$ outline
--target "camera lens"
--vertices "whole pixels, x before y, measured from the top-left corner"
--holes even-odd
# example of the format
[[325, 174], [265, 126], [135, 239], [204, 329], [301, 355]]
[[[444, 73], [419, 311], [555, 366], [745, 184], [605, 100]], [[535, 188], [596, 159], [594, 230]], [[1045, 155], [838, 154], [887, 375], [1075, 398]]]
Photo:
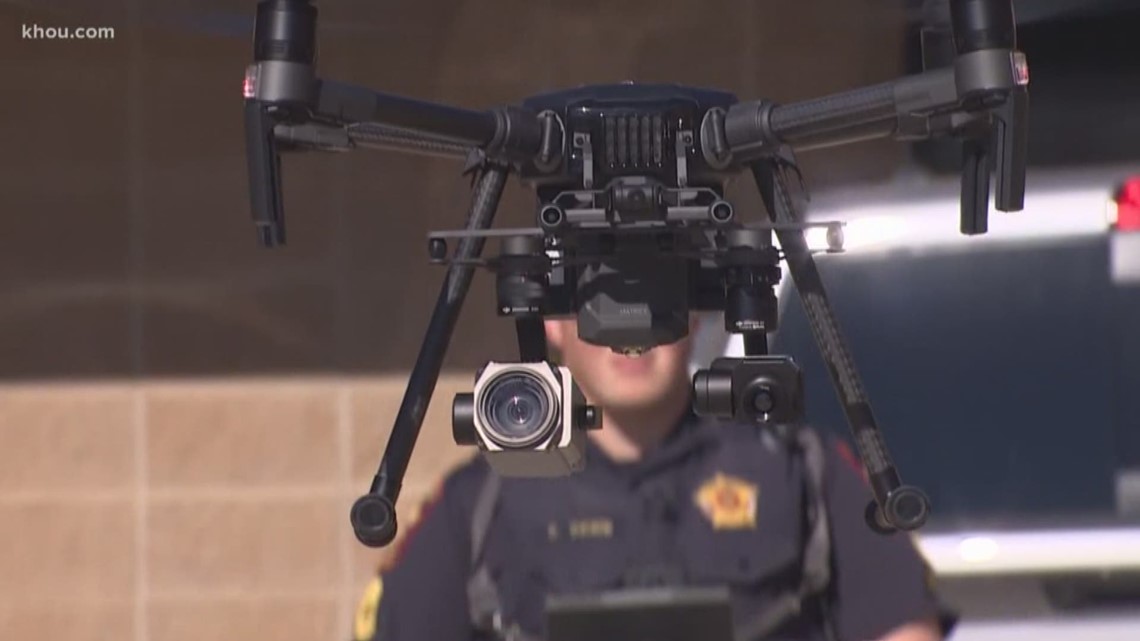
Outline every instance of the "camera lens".
[[542, 208], [540, 214], [540, 218], [543, 224], [550, 227], [557, 227], [563, 222], [563, 213], [561, 209], [553, 205], [549, 205]]
[[753, 408], [758, 412], [762, 414], [766, 414], [772, 412], [776, 404], [771, 391], [767, 388], [762, 388], [756, 391], [752, 399]]
[[555, 417], [553, 395], [547, 384], [531, 373], [515, 371], [502, 374], [487, 386], [480, 404], [481, 418], [494, 441], [502, 447], [523, 448], [536, 444], [548, 435], [549, 429], [553, 426]]
[[739, 409], [752, 420], [758, 420], [784, 422], [783, 414], [786, 412], [786, 408], [781, 407], [783, 401], [779, 382], [767, 374], [760, 374], [747, 383], [741, 391], [741, 405]]
[[727, 201], [718, 201], [710, 207], [710, 213], [714, 221], [720, 223], [725, 223], [730, 221], [733, 217], [734, 212], [732, 206]]

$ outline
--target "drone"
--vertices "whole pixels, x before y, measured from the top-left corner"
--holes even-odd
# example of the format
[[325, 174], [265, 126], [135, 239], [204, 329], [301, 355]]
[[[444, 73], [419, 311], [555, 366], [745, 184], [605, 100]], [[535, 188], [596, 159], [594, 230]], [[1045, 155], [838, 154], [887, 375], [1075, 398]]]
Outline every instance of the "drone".
[[[998, 211], [1020, 211], [1024, 201], [1027, 141], [1028, 65], [1017, 48], [1012, 0], [950, 0], [953, 63], [883, 83], [785, 105], [763, 99], [744, 102], [726, 91], [669, 84], [624, 83], [586, 86], [534, 95], [516, 104], [478, 111], [380, 92], [319, 78], [315, 72], [317, 8], [308, 0], [262, 0], [257, 4], [253, 43], [255, 61], [245, 69], [243, 96], [252, 213], [261, 245], [272, 248], [286, 242], [281, 190], [281, 155], [293, 151], [347, 151], [363, 148], [426, 154], [462, 159], [473, 184], [465, 228], [428, 234], [429, 262], [448, 267], [377, 472], [367, 493], [354, 502], [350, 516], [357, 539], [367, 547], [386, 547], [397, 535], [395, 503], [476, 267], [495, 273], [497, 314], [515, 322], [519, 353], [517, 362], [487, 362], [477, 373], [473, 391], [454, 397], [452, 426], [456, 444], [477, 446], [497, 474], [516, 476], [572, 475], [584, 465], [586, 433], [600, 424], [601, 409], [588, 404], [569, 370], [549, 360], [542, 320], [575, 316], [581, 340], [631, 355], [684, 339], [692, 312], [722, 312], [726, 331], [743, 335], [744, 357], [717, 359], [693, 375], [693, 412], [702, 416], [786, 426], [801, 419], [803, 403], [800, 369], [789, 357], [769, 354], [767, 335], [777, 327], [776, 286], [785, 262], [846, 416], [873, 495], [866, 512], [868, 526], [881, 533], [916, 530], [926, 522], [931, 504], [922, 489], [904, 484], [890, 456], [830, 303], [804, 232], [824, 225], [830, 251], [842, 251], [842, 227], [837, 223], [805, 222], [793, 194], [797, 152], [887, 138], [908, 142], [947, 136], [963, 142], [960, 232], [969, 236], [987, 232], [991, 173], [995, 174], [994, 201]], [[507, 178], [513, 173], [536, 193], [534, 227], [495, 229], [492, 225]], [[724, 193], [729, 178], [748, 171], [767, 209], [764, 220], [744, 221]], [[483, 256], [487, 240], [497, 241], [498, 254]]]

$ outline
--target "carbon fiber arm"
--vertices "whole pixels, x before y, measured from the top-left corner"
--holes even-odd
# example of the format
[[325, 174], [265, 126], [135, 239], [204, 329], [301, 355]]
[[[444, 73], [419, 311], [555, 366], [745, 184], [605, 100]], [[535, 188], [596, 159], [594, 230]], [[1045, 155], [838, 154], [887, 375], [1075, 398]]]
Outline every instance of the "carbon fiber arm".
[[457, 140], [425, 135], [416, 131], [372, 123], [365, 123], [342, 127], [308, 123], [300, 125], [280, 124], [274, 129], [277, 142], [290, 149], [310, 149], [322, 151], [349, 151], [358, 147], [382, 150], [389, 150], [460, 159], [466, 158], [474, 146]]

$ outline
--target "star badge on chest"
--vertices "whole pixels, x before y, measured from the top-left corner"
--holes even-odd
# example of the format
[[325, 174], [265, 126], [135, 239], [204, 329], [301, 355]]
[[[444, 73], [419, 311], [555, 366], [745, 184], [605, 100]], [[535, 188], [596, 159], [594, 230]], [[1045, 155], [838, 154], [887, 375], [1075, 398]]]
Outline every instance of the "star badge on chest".
[[742, 479], [718, 473], [698, 488], [694, 497], [696, 504], [716, 530], [750, 529], [756, 526], [757, 501], [759, 492], [758, 486]]

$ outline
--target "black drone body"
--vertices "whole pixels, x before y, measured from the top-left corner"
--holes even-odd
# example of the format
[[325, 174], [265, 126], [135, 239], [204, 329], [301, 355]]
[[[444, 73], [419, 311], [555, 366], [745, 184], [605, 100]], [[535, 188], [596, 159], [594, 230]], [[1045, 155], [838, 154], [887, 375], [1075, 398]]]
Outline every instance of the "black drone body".
[[[584, 431], [599, 425], [599, 409], [587, 404], [568, 369], [548, 362], [542, 318], [576, 315], [581, 339], [632, 355], [685, 337], [691, 311], [723, 311], [725, 330], [744, 335], [745, 358], [719, 358], [693, 377], [694, 410], [701, 415], [757, 422], [780, 433], [802, 421], [803, 400], [799, 369], [789, 357], [767, 354], [767, 334], [777, 328], [774, 289], [785, 261], [840, 399], [875, 497], [867, 512], [869, 526], [881, 531], [912, 530], [926, 522], [930, 504], [921, 490], [903, 485], [889, 455], [804, 237], [805, 224], [793, 201], [789, 175], [797, 172], [793, 152], [883, 138], [910, 141], [939, 136], [960, 137], [967, 151], [963, 167], [961, 232], [986, 232], [990, 174], [996, 174], [995, 204], [1002, 211], [1021, 210], [1024, 196], [1028, 70], [1017, 48], [1010, 0], [951, 0], [950, 15], [957, 57], [952, 65], [885, 83], [785, 106], [765, 100], [741, 101], [729, 92], [664, 84], [627, 83], [581, 87], [537, 95], [508, 106], [482, 112], [412, 99], [317, 78], [314, 67], [317, 11], [308, 0], [260, 0], [257, 11], [253, 64], [247, 69], [244, 93], [252, 211], [263, 245], [285, 242], [279, 151], [305, 149], [341, 151], [367, 147], [463, 158], [476, 179], [464, 229], [429, 233], [429, 258], [448, 269], [370, 493], [357, 500], [350, 516], [358, 539], [369, 546], [387, 545], [396, 535], [395, 503], [475, 267], [495, 273], [497, 313], [515, 320], [519, 346], [517, 363], [489, 363], [477, 373], [473, 393], [457, 395], [452, 406], [455, 442], [479, 447], [497, 472], [508, 475], [570, 474], [582, 466]], [[536, 195], [533, 227], [495, 230], [492, 225], [506, 179], [513, 171]], [[742, 172], [750, 173], [765, 204], [766, 218], [743, 221], [725, 195], [726, 181]], [[825, 225], [837, 250], [842, 233], [832, 222]], [[498, 240], [498, 253], [482, 256], [486, 240]]]
[[[581, 339], [621, 351], [638, 351], [677, 341], [687, 335], [690, 311], [718, 311], [763, 305], [749, 312], [725, 317], [729, 331], [775, 330], [775, 300], [770, 290], [779, 280], [779, 254], [770, 241], [771, 224], [741, 225], [732, 204], [725, 199], [725, 184], [731, 175], [725, 156], [706, 153], [716, 125], [737, 98], [728, 92], [661, 84], [628, 83], [591, 86], [539, 95], [520, 102], [522, 108], [537, 115], [542, 131], [538, 153], [518, 164], [517, 176], [536, 191], [535, 228], [513, 230], [437, 232], [430, 234], [435, 262], [447, 263], [445, 239], [498, 236], [502, 241], [500, 257], [472, 262], [498, 272], [498, 313], [518, 318], [577, 315]], [[756, 287], [726, 289], [726, 281], [754, 282]], [[756, 299], [740, 300], [748, 292]]]
[[[605, 184], [616, 178], [650, 176], [664, 184], [685, 187], [692, 185], [718, 186], [724, 182], [724, 174], [702, 158], [698, 135], [705, 118], [713, 109], [725, 110], [739, 101], [734, 94], [721, 91], [664, 84], [627, 83], [589, 86], [538, 95], [521, 101], [521, 106], [537, 114], [554, 116], [558, 127], [567, 133], [561, 152], [569, 156], [556, 173], [550, 171], [552, 159], [538, 159], [521, 167], [518, 176], [537, 185], [540, 199], [544, 197], [544, 186], [563, 186], [577, 183], [588, 189]], [[600, 158], [593, 159], [594, 147], [603, 152]], [[685, 147], [679, 153], [678, 143]]]

